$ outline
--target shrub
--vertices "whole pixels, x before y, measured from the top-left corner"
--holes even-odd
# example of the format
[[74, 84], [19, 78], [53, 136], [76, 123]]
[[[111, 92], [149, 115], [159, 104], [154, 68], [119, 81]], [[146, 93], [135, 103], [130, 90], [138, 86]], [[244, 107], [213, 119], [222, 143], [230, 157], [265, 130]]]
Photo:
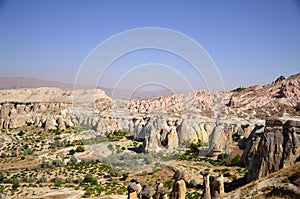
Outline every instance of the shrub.
[[76, 149], [76, 152], [84, 152], [85, 150], [86, 149], [82, 146], [78, 146]]
[[115, 177], [121, 176], [120, 175], [120, 173], [114, 168], [110, 168], [109, 171], [110, 176]]
[[7, 156], [7, 154], [3, 152], [1, 154], [1, 158], [6, 158]]
[[52, 163], [53, 166], [56, 167], [63, 166], [63, 162], [60, 160], [53, 160]]
[[231, 91], [233, 92], [239, 92], [245, 89], [245, 88], [241, 86], [237, 88], [233, 90]]
[[39, 180], [40, 183], [46, 183], [47, 182], [47, 178], [44, 174]]
[[79, 179], [78, 177], [75, 181], [74, 179], [74, 183], [79, 184], [83, 182], [83, 179], [79, 177]]
[[50, 148], [52, 149], [60, 147], [62, 147], [62, 145], [59, 140], [55, 140], [54, 142], [50, 144]]
[[77, 152], [73, 149], [72, 149], [69, 151], [69, 155], [73, 155]]
[[19, 179], [17, 178], [13, 178], [12, 181], [12, 189], [14, 190], [18, 189], [19, 185], [20, 187]]
[[124, 181], [128, 178], [129, 174], [127, 173], [123, 173], [122, 176], [122, 180], [124, 180]]
[[85, 192], [83, 197], [88, 198], [93, 194], [93, 190], [87, 187], [85, 188]]
[[70, 178], [66, 178], [65, 181], [67, 183], [71, 183], [71, 179]]
[[238, 165], [240, 162], [241, 156], [239, 154], [237, 155], [232, 159], [231, 164], [232, 165]]
[[28, 148], [24, 150], [23, 154], [25, 155], [29, 155], [33, 154], [33, 150], [29, 148]]
[[20, 131], [17, 135], [20, 136], [22, 136], [26, 133], [24, 131]]
[[54, 186], [59, 187], [63, 184], [63, 183], [62, 179], [57, 176], [54, 178], [50, 180], [53, 182], [54, 182]]
[[14, 149], [11, 153], [11, 155], [12, 157], [16, 157], [17, 155], [16, 149], [15, 151]]
[[187, 185], [187, 187], [192, 188], [194, 188], [198, 185], [196, 181], [194, 180], [196, 179], [192, 179]]
[[151, 155], [147, 155], [144, 157], [144, 161], [146, 165], [147, 165], [151, 164], [154, 160], [154, 159]]
[[109, 144], [108, 147], [109, 150], [113, 151], [114, 149], [112, 144]]
[[86, 176], [85, 176], [83, 181], [84, 183], [88, 183], [92, 185], [98, 185], [98, 183], [96, 179], [97, 178], [94, 178], [92, 174], [86, 174]]
[[73, 155], [67, 163], [67, 165], [75, 165], [78, 161]]
[[49, 162], [43, 159], [42, 162], [41, 167], [44, 168], [50, 168], [51, 166]]
[[165, 187], [169, 188], [170, 190], [173, 186], [173, 180], [169, 180], [165, 182]]

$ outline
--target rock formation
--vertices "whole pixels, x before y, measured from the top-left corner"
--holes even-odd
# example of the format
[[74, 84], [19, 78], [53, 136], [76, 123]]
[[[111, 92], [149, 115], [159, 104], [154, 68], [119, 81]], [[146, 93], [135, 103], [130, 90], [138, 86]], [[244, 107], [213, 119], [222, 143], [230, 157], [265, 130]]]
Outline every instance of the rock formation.
[[142, 187], [138, 179], [134, 178], [135, 179], [131, 179], [130, 181], [133, 185], [134, 183], [136, 187], [136, 191], [135, 189], [137, 195], [137, 199], [138, 197], [140, 199], [141, 197]]
[[158, 189], [158, 193], [159, 197], [156, 199], [167, 199], [168, 198], [167, 194], [169, 190], [168, 189], [167, 187], [162, 187]]
[[202, 170], [201, 175], [203, 175], [203, 192], [201, 196], [201, 199], [211, 199], [210, 189], [209, 176], [209, 171], [203, 171]]
[[162, 182], [159, 178], [156, 182], [155, 186], [156, 192], [156, 199], [162, 198], [161, 197], [161, 191], [158, 191], [163, 187], [164, 187]]
[[292, 120], [282, 117], [284, 118], [273, 119], [267, 120], [265, 128], [261, 126], [255, 128], [254, 130], [246, 141], [245, 149], [242, 158], [242, 160], [248, 168], [248, 172], [247, 179], [248, 182], [259, 179], [268, 175], [273, 172], [277, 171], [282, 168], [290, 166], [294, 162], [299, 158], [300, 150], [300, 120]]
[[152, 199], [152, 195], [153, 196], [155, 192], [153, 187], [149, 186], [147, 186], [143, 188], [142, 193], [142, 199]]
[[170, 199], [185, 199], [186, 193], [186, 187], [184, 179], [184, 172], [181, 170], [177, 170], [174, 175], [173, 177], [175, 180], [170, 197]]
[[137, 193], [138, 187], [135, 182], [131, 182], [129, 186], [127, 187], [128, 195], [128, 199], [137, 199], [138, 197], [137, 198]]
[[222, 173], [221, 175], [220, 175], [216, 177], [215, 178], [212, 184], [211, 193], [211, 197], [214, 199], [223, 198], [224, 192], [224, 181]]

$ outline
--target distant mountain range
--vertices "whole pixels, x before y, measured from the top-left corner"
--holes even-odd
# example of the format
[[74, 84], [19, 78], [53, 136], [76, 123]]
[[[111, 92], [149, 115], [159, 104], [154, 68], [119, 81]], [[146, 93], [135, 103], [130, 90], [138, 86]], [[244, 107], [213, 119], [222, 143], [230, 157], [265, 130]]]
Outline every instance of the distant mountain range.
[[73, 84], [69, 83], [65, 83], [54, 81], [31, 77], [0, 77], [0, 89], [10, 89], [25, 88], [29, 88], [48, 87], [67, 88], [73, 88]]
[[[68, 88], [72, 89], [74, 84], [70, 83], [65, 83], [56, 81], [48, 80], [32, 77], [0, 77], [0, 90], [7, 89], [29, 88], [49, 87], [56, 88]], [[132, 96], [129, 96], [132, 99], [145, 99], [154, 98], [165, 95], [172, 94], [173, 94], [170, 90], [164, 89], [148, 91], [141, 90], [134, 92], [134, 93], [130, 90], [124, 89], [120, 89], [106, 88], [100, 87], [100, 89], [104, 90], [107, 95], [114, 98], [121, 99], [128, 99], [128, 95], [129, 93], [133, 93]], [[177, 93], [183, 93], [178, 91]]]

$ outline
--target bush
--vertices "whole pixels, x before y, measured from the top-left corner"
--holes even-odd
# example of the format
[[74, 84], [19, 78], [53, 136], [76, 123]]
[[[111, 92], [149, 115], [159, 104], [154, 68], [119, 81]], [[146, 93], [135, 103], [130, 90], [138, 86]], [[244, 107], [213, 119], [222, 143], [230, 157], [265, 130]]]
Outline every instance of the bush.
[[115, 177], [121, 176], [120, 175], [120, 173], [114, 168], [110, 168], [109, 171], [110, 176]]
[[54, 178], [50, 180], [53, 182], [54, 182], [54, 186], [59, 187], [63, 184], [63, 180], [57, 176]]
[[42, 162], [41, 167], [44, 168], [51, 168], [51, 164], [47, 161], [43, 159]]
[[240, 161], [241, 157], [239, 154], [235, 156], [231, 161], [231, 165], [236, 165], [240, 164]]
[[20, 187], [19, 179], [17, 178], [13, 178], [12, 181], [12, 189], [14, 190], [18, 189], [19, 185]]
[[62, 145], [59, 140], [55, 140], [54, 142], [50, 144], [50, 148], [52, 149], [60, 147], [62, 147]]
[[93, 190], [87, 187], [85, 189], [85, 193], [83, 197], [85, 198], [89, 198], [93, 193]]
[[127, 173], [123, 173], [122, 176], [122, 180], [124, 180], [124, 181], [128, 178], [129, 174]]
[[232, 159], [232, 155], [228, 154], [219, 154], [217, 158], [217, 161], [219, 161], [219, 165], [230, 165]]
[[78, 177], [75, 181], [74, 179], [74, 183], [79, 184], [83, 182], [83, 179], [79, 177], [79, 179]]
[[53, 160], [52, 163], [53, 166], [56, 167], [62, 166], [65, 164], [60, 160]]
[[239, 92], [245, 89], [245, 88], [241, 86], [237, 88], [233, 90], [231, 91], [233, 92]]
[[151, 164], [154, 160], [154, 159], [151, 155], [147, 155], [144, 157], [144, 161], [146, 165], [147, 165]]
[[229, 166], [238, 165], [240, 161], [241, 156], [239, 154], [233, 157], [231, 154], [220, 154], [219, 156], [218, 154], [217, 160], [219, 161], [219, 165], [224, 165]]
[[200, 193], [196, 191], [194, 192], [188, 192], [186, 195], [186, 199], [197, 199], [201, 198], [201, 193]]
[[67, 183], [71, 183], [71, 179], [70, 178], [66, 178], [65, 181]]
[[16, 157], [17, 155], [16, 149], [15, 151], [14, 149], [11, 153], [11, 157]]
[[117, 130], [119, 131], [109, 132], [106, 133], [106, 137], [107, 137], [109, 141], [113, 142], [115, 141], [119, 141], [123, 138], [128, 134], [126, 131], [122, 130]]
[[74, 165], [78, 162], [78, 161], [73, 155], [67, 163], [67, 165], [71, 165], [69, 166]]
[[39, 180], [40, 183], [46, 183], [47, 182], [47, 178], [44, 174]]
[[20, 136], [22, 136], [26, 133], [24, 131], [20, 131], [17, 135]]
[[78, 146], [76, 149], [76, 152], [84, 152], [85, 150], [86, 149], [82, 146]]
[[194, 180], [196, 179], [192, 179], [187, 185], [188, 188], [194, 188], [198, 185], [196, 181]]
[[170, 190], [173, 186], [173, 180], [169, 180], [165, 182], [165, 187], [169, 188]]
[[92, 185], [98, 185], [98, 183], [96, 179], [97, 178], [94, 178], [92, 174], [86, 174], [86, 176], [85, 176], [83, 181], [84, 183], [88, 183]]
[[3, 152], [1, 154], [1, 158], [6, 158], [7, 156], [7, 154]]
[[33, 150], [29, 148], [28, 148], [24, 150], [23, 154], [25, 155], [29, 155], [33, 154]]
[[73, 155], [77, 152], [73, 149], [72, 149], [69, 151], [69, 155]]

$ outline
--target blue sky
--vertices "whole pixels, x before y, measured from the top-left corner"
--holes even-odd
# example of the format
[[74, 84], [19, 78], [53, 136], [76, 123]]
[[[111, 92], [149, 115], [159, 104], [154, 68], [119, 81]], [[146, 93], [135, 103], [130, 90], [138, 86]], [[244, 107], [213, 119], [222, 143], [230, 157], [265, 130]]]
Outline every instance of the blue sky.
[[[268, 84], [280, 75], [288, 76], [299, 72], [300, 66], [300, 2], [295, 0], [271, 0], [237, 1], [233, 0], [223, 1], [201, 1], [130, 1], [100, 0], [96, 1], [62, 0], [23, 0], [0, 0], [0, 77], [15, 76], [30, 76], [66, 82], [73, 82], [80, 66], [91, 50], [101, 42], [113, 35], [129, 29], [145, 27], [161, 27], [176, 30], [194, 39], [205, 48], [218, 67], [227, 89], [256, 84]], [[107, 77], [117, 78], [113, 75], [119, 74], [122, 63], [115, 67]], [[138, 58], [138, 54], [132, 57], [143, 61], [143, 55]], [[160, 57], [164, 56], [152, 52], [148, 56], [156, 55]], [[187, 78], [191, 77], [186, 70]], [[150, 60], [145, 59], [146, 64]], [[109, 86], [109, 81], [105, 83]]]

